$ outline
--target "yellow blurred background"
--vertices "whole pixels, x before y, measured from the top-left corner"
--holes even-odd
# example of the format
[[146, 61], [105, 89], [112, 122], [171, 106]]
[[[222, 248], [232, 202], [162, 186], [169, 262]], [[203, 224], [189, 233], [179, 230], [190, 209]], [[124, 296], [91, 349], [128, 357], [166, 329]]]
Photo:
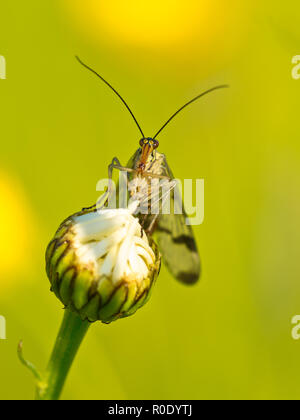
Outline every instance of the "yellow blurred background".
[[77, 54], [110, 81], [128, 101], [148, 136], [152, 136], [179, 106], [202, 91], [217, 84], [229, 83], [232, 89], [212, 94], [185, 111], [160, 135], [160, 151], [165, 153], [177, 178], [205, 178], [205, 223], [195, 229], [203, 266], [203, 278], [197, 286], [189, 289], [178, 283], [163, 269], [150, 302], [134, 316], [109, 325], [94, 324], [83, 344], [67, 382], [63, 397], [73, 399], [298, 399], [300, 395], [300, 343], [291, 339], [291, 318], [300, 313], [299, 218], [300, 161], [299, 116], [300, 82], [292, 79], [292, 57], [300, 53], [299, 5], [295, 2], [220, 0], [151, 1], [91, 0], [30, 0], [18, 3], [2, 2], [0, 18], [0, 53], [7, 61], [7, 80], [0, 80], [1, 139], [0, 166], [0, 313], [7, 320], [7, 341], [0, 341], [0, 399], [32, 399], [34, 391], [33, 379], [16, 358], [17, 341], [23, 338], [25, 355], [41, 368], [45, 367], [63, 314], [62, 306], [50, 291], [44, 267], [44, 250], [62, 220], [79, 209], [96, 201], [96, 181], [106, 176], [108, 164], [115, 155], [125, 164], [138, 145], [139, 133], [119, 100], [99, 81], [81, 68], [73, 57]]

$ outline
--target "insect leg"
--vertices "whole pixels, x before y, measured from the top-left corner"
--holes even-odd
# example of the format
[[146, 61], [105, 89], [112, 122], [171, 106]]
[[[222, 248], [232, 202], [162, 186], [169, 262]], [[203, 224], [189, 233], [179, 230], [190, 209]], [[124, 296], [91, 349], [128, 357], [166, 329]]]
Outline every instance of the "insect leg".
[[[166, 184], [165, 182], [161, 184], [159, 189], [156, 189], [153, 193], [151, 192], [150, 198], [152, 206], [156, 204], [161, 201], [162, 205], [162, 209], [166, 200], [169, 196], [171, 191], [174, 189], [177, 184], [178, 183], [174, 180], [169, 179]], [[161, 196], [160, 192], [160, 188], [165, 188], [166, 185], [168, 187]], [[141, 203], [143, 204], [145, 202], [149, 200], [149, 199], [148, 195]]]
[[[123, 167], [117, 157], [114, 157], [111, 163], [108, 168], [108, 180], [109, 180], [107, 189], [105, 192], [100, 198], [95, 206], [99, 206], [100, 205], [100, 208], [103, 208], [109, 196], [112, 192], [113, 182], [112, 178], [113, 176], [113, 170], [116, 169], [126, 172], [136, 172], [134, 169]], [[101, 205], [98, 203], [102, 203], [102, 205]]]
[[[151, 197], [151, 204], [152, 206], [161, 201], [161, 211], [163, 211], [164, 205], [171, 192], [175, 187], [176, 185], [176, 180], [172, 180], [168, 182], [170, 185], [167, 191], [165, 191], [160, 197], [160, 192], [158, 191], [154, 194]], [[150, 224], [146, 230], [147, 234], [152, 235], [155, 229], [158, 218], [160, 214], [160, 213], [156, 214], [155, 214]]]
[[89, 207], [82, 208], [81, 212], [82, 211], [83, 212], [94, 209], [95, 207], [96, 209], [97, 204], [95, 204]]
[[123, 167], [117, 158], [114, 158], [110, 166], [113, 169], [117, 169], [121, 171], [133, 173], [138, 172], [135, 169]]
[[162, 179], [166, 179], [170, 181], [172, 181], [170, 180], [172, 179], [167, 176], [156, 174], [155, 174], [151, 172], [143, 172], [143, 175], [149, 177]]
[[150, 224], [146, 231], [146, 233], [150, 236], [152, 235], [155, 229], [156, 221], [157, 223], [158, 217], [159, 216], [157, 213], [153, 219]]
[[[134, 172], [134, 170], [127, 168], [122, 167], [122, 166], [119, 161], [118, 158], [114, 157], [111, 163], [108, 167], [108, 177], [109, 181], [107, 189], [103, 195], [100, 198], [97, 203], [89, 207], [81, 209], [83, 210], [81, 211], [88, 211], [94, 209], [95, 209], [100, 206], [101, 209], [105, 204], [109, 195], [112, 191], [112, 181], [113, 169], [117, 169], [122, 170], [129, 172]], [[103, 202], [102, 206], [99, 204]]]

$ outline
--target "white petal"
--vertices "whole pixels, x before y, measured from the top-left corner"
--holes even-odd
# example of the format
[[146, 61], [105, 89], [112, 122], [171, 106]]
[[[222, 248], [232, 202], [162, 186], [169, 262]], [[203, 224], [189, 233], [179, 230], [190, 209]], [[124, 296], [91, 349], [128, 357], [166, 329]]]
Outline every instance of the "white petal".
[[139, 202], [131, 202], [129, 209], [106, 209], [73, 218], [77, 221], [73, 228], [73, 232], [75, 237], [74, 242], [77, 257], [84, 263], [91, 263], [95, 264], [96, 269], [100, 276], [105, 276], [109, 277], [116, 283], [123, 279], [129, 280], [142, 281], [148, 276], [150, 267], [155, 261], [155, 255], [148, 243], [148, 239], [137, 218], [132, 215], [138, 206]]

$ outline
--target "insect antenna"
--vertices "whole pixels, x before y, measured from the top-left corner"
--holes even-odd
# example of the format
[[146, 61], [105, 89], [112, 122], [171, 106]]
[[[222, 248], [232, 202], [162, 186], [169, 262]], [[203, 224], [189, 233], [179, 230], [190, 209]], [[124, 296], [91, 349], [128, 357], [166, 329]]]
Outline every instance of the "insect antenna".
[[118, 96], [125, 106], [131, 115], [137, 126], [143, 137], [144, 138], [145, 137], [143, 132], [137, 120], [128, 105], [119, 93], [114, 89], [112, 85], [108, 82], [94, 70], [90, 67], [81, 61], [81, 60], [77, 55], [76, 58], [81, 65], [90, 71], [103, 81], [114, 93]]
[[170, 123], [173, 118], [185, 108], [189, 105], [191, 104], [202, 97], [216, 90], [222, 89], [225, 88], [229, 88], [229, 86], [227, 85], [221, 85], [210, 89], [202, 93], [191, 100], [184, 105], [171, 116], [168, 120], [160, 129], [153, 138], [154, 139], [158, 136], [165, 127]]

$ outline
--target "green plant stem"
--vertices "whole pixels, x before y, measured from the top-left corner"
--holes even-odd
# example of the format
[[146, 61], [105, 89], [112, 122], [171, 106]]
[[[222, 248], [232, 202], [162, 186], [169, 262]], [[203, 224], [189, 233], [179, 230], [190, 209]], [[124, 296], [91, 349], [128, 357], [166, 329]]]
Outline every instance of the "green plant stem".
[[87, 332], [90, 325], [89, 321], [82, 321], [80, 317], [77, 314], [66, 309], [61, 327], [57, 337], [56, 341], [45, 375], [42, 380], [38, 382], [36, 396], [36, 400], [58, 400], [62, 391], [66, 379], [80, 345]]

